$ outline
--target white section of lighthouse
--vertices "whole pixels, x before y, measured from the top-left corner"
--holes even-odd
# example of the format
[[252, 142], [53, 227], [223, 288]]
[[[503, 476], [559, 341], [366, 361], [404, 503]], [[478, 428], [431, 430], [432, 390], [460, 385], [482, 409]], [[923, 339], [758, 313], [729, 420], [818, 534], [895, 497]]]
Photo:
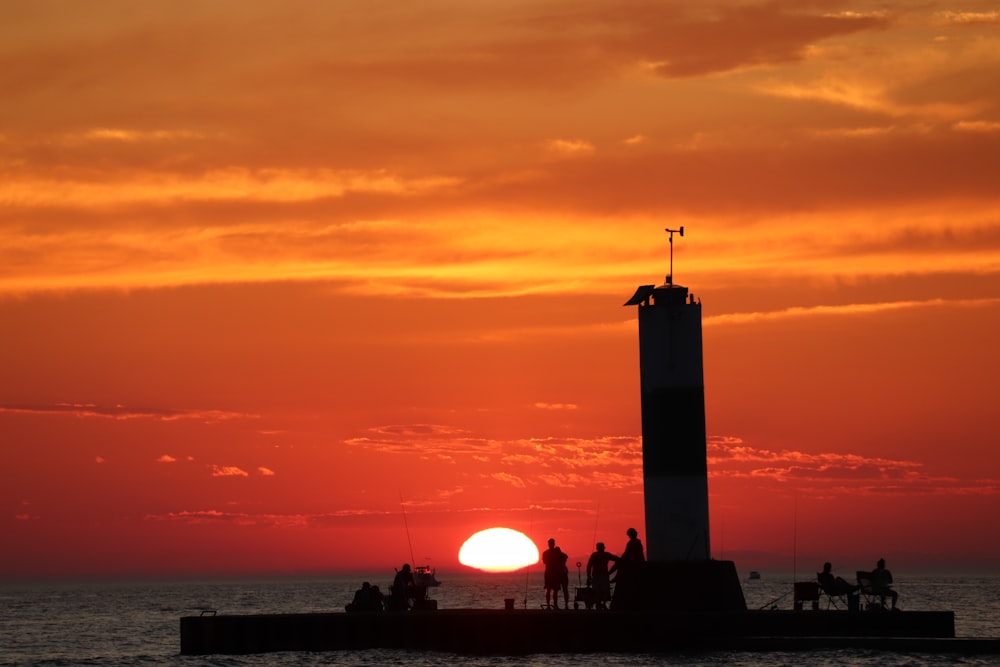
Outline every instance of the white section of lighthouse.
[[652, 561], [710, 560], [705, 399], [702, 347], [701, 306], [684, 286], [674, 284], [669, 274], [664, 285], [641, 285], [626, 305], [638, 305], [641, 391], [642, 437], [647, 559]]

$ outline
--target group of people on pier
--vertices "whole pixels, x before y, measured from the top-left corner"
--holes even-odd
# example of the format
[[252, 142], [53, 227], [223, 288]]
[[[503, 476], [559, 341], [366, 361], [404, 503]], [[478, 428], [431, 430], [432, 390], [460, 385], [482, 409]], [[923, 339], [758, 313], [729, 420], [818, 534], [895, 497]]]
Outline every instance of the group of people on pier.
[[[629, 608], [642, 593], [642, 573], [645, 556], [642, 543], [635, 528], [629, 528], [626, 532], [629, 539], [621, 556], [608, 552], [603, 542], [598, 542], [593, 553], [589, 557], [586, 570], [587, 586], [591, 594], [590, 602], [599, 609], [616, 608]], [[544, 569], [545, 608], [559, 609], [559, 597], [561, 592], [565, 609], [569, 609], [569, 574], [567, 564], [568, 557], [556, 544], [554, 538], [548, 538], [548, 548], [542, 554]], [[612, 575], [615, 575], [615, 592], [611, 594]]]
[[426, 597], [426, 587], [417, 584], [413, 572], [409, 563], [405, 563], [400, 570], [397, 570], [388, 597], [383, 594], [378, 586], [371, 585], [369, 581], [363, 582], [362, 587], [356, 591], [353, 600], [346, 607], [347, 612], [404, 611], [416, 605]]
[[[586, 566], [587, 589], [590, 594], [588, 608], [592, 605], [599, 609], [633, 608], [642, 594], [645, 551], [636, 529], [630, 527], [626, 532], [628, 540], [620, 556], [607, 551], [604, 542], [597, 542], [595, 551], [590, 555]], [[405, 611], [419, 605], [426, 595], [426, 587], [417, 585], [410, 564], [406, 563], [396, 573], [388, 595], [383, 594], [379, 588], [366, 581], [355, 593], [352, 602], [346, 605], [347, 612]], [[541, 555], [544, 570], [545, 608], [560, 609], [559, 596], [563, 598], [563, 608], [569, 609], [569, 581], [568, 556], [556, 544], [554, 538], [549, 538], [547, 548]], [[615, 584], [614, 596], [611, 590], [612, 580]]]
[[[626, 532], [628, 540], [620, 556], [609, 552], [603, 542], [597, 542], [595, 549], [588, 559], [586, 569], [586, 589], [579, 589], [578, 594], [586, 592], [585, 603], [598, 609], [641, 609], [644, 585], [645, 553], [636, 529], [630, 527]], [[881, 558], [872, 572], [858, 572], [858, 583], [854, 584], [833, 574], [831, 562], [825, 562], [822, 571], [817, 573], [818, 586], [827, 595], [835, 597], [847, 596], [849, 608], [856, 608], [859, 593], [878, 600], [883, 609], [887, 599], [891, 601], [891, 609], [896, 609], [899, 594], [892, 588], [893, 577]], [[365, 581], [355, 593], [353, 601], [345, 607], [349, 612], [402, 611], [416, 607], [426, 598], [426, 587], [418, 585], [410, 566], [407, 562], [397, 572], [387, 597], [378, 588]], [[556, 544], [555, 538], [548, 538], [548, 547], [541, 555], [544, 571], [545, 609], [560, 609], [559, 598], [563, 599], [563, 609], [570, 609], [568, 556]], [[616, 584], [612, 595], [612, 581]]]
[[822, 571], [817, 573], [817, 579], [820, 589], [829, 596], [837, 597], [846, 596], [850, 607], [856, 606], [858, 593], [863, 593], [879, 599], [879, 606], [884, 608], [887, 599], [891, 599], [891, 609], [895, 611], [898, 599], [898, 592], [892, 589], [893, 581], [892, 572], [885, 567], [885, 560], [880, 558], [877, 562], [875, 569], [870, 572], [858, 571], [858, 583], [853, 584], [839, 576], [835, 576], [832, 572], [832, 564], [828, 562], [824, 563]]

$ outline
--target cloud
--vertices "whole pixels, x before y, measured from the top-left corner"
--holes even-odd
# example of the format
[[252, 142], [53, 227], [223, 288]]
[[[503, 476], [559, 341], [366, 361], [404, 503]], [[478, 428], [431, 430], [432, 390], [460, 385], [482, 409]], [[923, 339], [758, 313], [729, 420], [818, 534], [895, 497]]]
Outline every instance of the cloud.
[[[628, 492], [640, 492], [642, 487], [642, 462], [641, 439], [635, 436], [591, 438], [534, 438], [499, 440], [471, 439], [465, 431], [422, 424], [410, 426], [379, 427], [383, 440], [355, 439], [351, 445], [370, 448], [395, 456], [464, 458], [468, 470], [484, 483], [496, 482], [514, 488], [546, 487], [568, 489], [602, 488]], [[981, 480], [964, 480], [928, 474], [920, 461], [900, 460], [838, 452], [777, 451], [747, 445], [740, 438], [712, 436], [708, 443], [709, 477], [721, 480], [752, 480], [758, 484], [774, 484], [786, 488], [815, 488], [818, 494], [830, 495], [849, 494], [854, 487], [871, 494], [912, 493], [982, 494], [991, 492], [992, 484]], [[399, 442], [388, 441], [383, 437], [388, 433], [398, 434]], [[446, 436], [451, 431], [461, 436], [454, 440]]]
[[399, 424], [374, 427], [368, 430], [375, 434], [392, 438], [407, 438], [448, 437], [465, 436], [470, 433], [465, 429], [448, 425], [420, 423], [416, 424]]
[[274, 476], [276, 473], [272, 470], [266, 467], [261, 466], [256, 470], [263, 476]]
[[466, 492], [465, 487], [456, 487], [448, 489], [437, 489], [437, 499], [440, 501], [450, 501], [454, 498]]
[[571, 411], [579, 409], [576, 404], [568, 403], [553, 403], [537, 402], [533, 404], [535, 408], [542, 410], [555, 411]]
[[[767, 169], [761, 169], [761, 153], [748, 148], [728, 129], [695, 134], [697, 150], [680, 149], [674, 139], [650, 149], [624, 149], [613, 155], [592, 154], [586, 159], [523, 163], [533, 171], [521, 181], [504, 180], [502, 169], [480, 168], [464, 187], [446, 196], [373, 194], [352, 200], [347, 209], [327, 199], [304, 208], [294, 201], [261, 207], [237, 204], [143, 203], [99, 216], [81, 205], [54, 211], [15, 206], [0, 214], [0, 293], [293, 281], [323, 281], [339, 292], [425, 298], [479, 298], [603, 290], [635, 268], [636, 238], [655, 213], [674, 206], [673, 217], [689, 215], [709, 231], [733, 226], [730, 216], [719, 214], [714, 184], [726, 182], [726, 206], [742, 209], [746, 217], [777, 221], [776, 208], [818, 211], [811, 216], [797, 214], [802, 229], [792, 231], [775, 222], [767, 228], [782, 231], [765, 239], [776, 252], [808, 234], [807, 256], [845, 249], [830, 235], [809, 234], [814, 225], [858, 218], [863, 210], [881, 226], [902, 227], [909, 211], [886, 211], [887, 202], [905, 197], [913, 208], [950, 218], [959, 226], [995, 206], [980, 201], [993, 186], [984, 157], [994, 153], [989, 146], [973, 145], [1000, 137], [989, 125], [962, 125], [922, 137], [904, 123], [879, 124], [868, 118], [866, 123], [802, 129], [791, 147], [767, 154]], [[837, 262], [837, 271], [879, 271], [887, 262]], [[925, 263], [942, 258], [928, 249], [906, 261], [910, 270], [925, 271]], [[729, 243], [719, 260], [746, 264], [746, 242], [738, 249]], [[828, 266], [775, 256], [769, 265], [797, 265], [812, 273]], [[960, 271], [979, 270], [986, 257], [973, 266], [962, 256], [946, 268]], [[964, 200], [981, 205], [961, 210], [955, 204]], [[886, 256], [899, 257], [899, 251], [884, 245]], [[135, 219], [151, 220], [150, 225], [135, 227]]]
[[594, 152], [595, 148], [591, 143], [581, 140], [572, 140], [557, 139], [548, 141], [545, 145], [551, 152], [567, 155], [579, 155], [588, 154]]
[[143, 520], [161, 522], [174, 522], [198, 525], [211, 524], [229, 524], [241, 527], [262, 527], [294, 528], [324, 525], [347, 519], [386, 516], [390, 513], [365, 509], [347, 509], [329, 513], [313, 514], [294, 513], [290, 514], [237, 512], [208, 509], [204, 510], [185, 510], [156, 514], [146, 514]]
[[51, 199], [45, 195], [56, 189], [60, 192], [59, 205], [77, 207], [123, 207], [143, 204], [155, 206], [174, 205], [186, 201], [239, 201], [292, 203], [346, 196], [355, 193], [372, 193], [401, 196], [440, 190], [458, 184], [457, 178], [427, 176], [411, 178], [392, 174], [385, 170], [277, 169], [253, 169], [233, 167], [191, 177], [167, 172], [119, 174], [120, 180], [110, 177], [95, 182], [81, 173], [77, 179], [68, 174], [58, 180], [6, 179], [0, 186], [0, 203], [22, 207], [51, 205]]
[[155, 460], [159, 463], [172, 463], [177, 461], [177, 459], [167, 454], [164, 454]]
[[964, 307], [988, 308], [1000, 304], [1000, 298], [984, 298], [982, 299], [932, 299], [920, 301], [907, 301], [829, 306], [794, 307], [776, 311], [745, 313], [732, 313], [706, 317], [703, 321], [704, 326], [732, 325], [800, 318], [831, 316], [854, 316], [882, 312], [915, 309], [919, 308]]
[[517, 454], [518, 461], [543, 468], [592, 470], [600, 468], [633, 468], [641, 462], [641, 443], [638, 437], [613, 436], [593, 438], [556, 438], [552, 437], [514, 440], [506, 442], [504, 448], [506, 458]]
[[[641, 463], [641, 448], [638, 438], [622, 436], [590, 438], [559, 438], [555, 437], [493, 440], [473, 437], [465, 430], [427, 424], [384, 426], [372, 430], [380, 435], [349, 439], [346, 443], [351, 446], [373, 449], [386, 454], [402, 456], [462, 458], [481, 465], [483, 478], [502, 479], [495, 474], [514, 475], [525, 481], [524, 469], [586, 470], [593, 471], [600, 468], [633, 469]], [[507, 470], [497, 471], [495, 466], [503, 466]], [[504, 476], [503, 481], [514, 481]]]
[[213, 477], [249, 477], [248, 473], [240, 468], [235, 466], [221, 466], [213, 464], [211, 467]]
[[957, 132], [983, 133], [995, 133], [1000, 132], [1000, 122], [992, 121], [959, 121], [952, 126]]
[[868, 127], [860, 127], [821, 129], [814, 132], [817, 136], [841, 138], [862, 138], [879, 136], [891, 133], [898, 130], [893, 126], [870, 126]]
[[444, 425], [428, 424], [411, 424], [409, 425], [384, 425], [369, 429], [370, 435], [347, 439], [344, 443], [350, 446], [374, 449], [387, 454], [416, 454], [423, 458], [436, 458], [442, 456], [485, 456], [497, 450], [498, 444], [484, 439], [475, 438], [466, 430]]
[[641, 492], [643, 485], [643, 479], [639, 468], [627, 473], [620, 473], [597, 470], [586, 473], [573, 473], [551, 472], [537, 478], [536, 483], [557, 488], [571, 489], [592, 487], [605, 490], [628, 491]]
[[523, 479], [515, 475], [502, 472], [488, 474], [487, 477], [500, 481], [516, 488], [526, 488], [526, 485]]
[[889, 25], [887, 18], [880, 15], [819, 15], [794, 10], [776, 2], [763, 5], [749, 5], [720, 8], [713, 17], [669, 19], [656, 18], [643, 29], [637, 29], [638, 42], [637, 49], [654, 63], [654, 71], [662, 77], [687, 77], [744, 68], [795, 62], [806, 59], [809, 46], [824, 39], [870, 30], [883, 29]]
[[133, 409], [122, 405], [108, 406], [86, 403], [57, 403], [45, 405], [0, 405], [0, 413], [38, 415], [64, 415], [79, 418], [90, 418], [111, 419], [120, 421], [146, 419], [164, 421], [195, 420], [212, 423], [237, 419], [257, 419], [259, 415], [212, 409], [205, 410], [163, 409]]
[[205, 136], [194, 131], [176, 130], [139, 130], [119, 128], [96, 128], [78, 134], [68, 135], [63, 138], [63, 142], [71, 145], [89, 141], [99, 142], [108, 141], [132, 143], [175, 141], [179, 139], [199, 139]]
[[827, 452], [815, 453], [791, 450], [775, 451], [748, 446], [737, 438], [711, 438], [708, 445], [709, 477], [726, 480], [753, 480], [754, 484], [772, 484], [799, 489], [811, 489], [810, 493], [817, 496], [834, 497], [841, 495], [997, 495], [1000, 491], [992, 479], [964, 479], [927, 473], [922, 462], [866, 456], [850, 453]]
[[[356, 17], [357, 24], [338, 16], [340, 26], [354, 26], [336, 40], [312, 41], [310, 26], [302, 26], [297, 52], [257, 81], [260, 86], [274, 86], [280, 81], [286, 96], [298, 98], [305, 83], [320, 80], [330, 89], [349, 88], [364, 100], [379, 100], [386, 90], [449, 92], [461, 94], [501, 91], [508, 97], [511, 90], [546, 91], [577, 90], [613, 77], [640, 63], [651, 63], [659, 76], [685, 77], [802, 60], [811, 44], [829, 38], [886, 27], [890, 23], [882, 13], [818, 13], [794, 4], [780, 2], [734, 7], [721, 3], [690, 5], [625, 0], [617, 3], [560, 1], [519, 4], [448, 3], [449, 10], [409, 8], [405, 27], [380, 21], [378, 26]], [[391, 26], [397, 29], [391, 36], [392, 47], [375, 50], [356, 38], [365, 31], [382, 35]], [[254, 42], [257, 49], [271, 53], [288, 48], [265, 33]], [[245, 46], [230, 44], [231, 51]], [[302, 16], [286, 20], [302, 21]]]
[[1000, 10], [980, 11], [961, 11], [948, 10], [937, 12], [936, 16], [942, 21], [946, 23], [959, 24], [993, 24], [1000, 23]]
[[[536, 37], [526, 55], [547, 60], [554, 83], [577, 80], [572, 76], [600, 77], [641, 62], [657, 75], [670, 78], [698, 76], [747, 68], [799, 61], [805, 58], [810, 45], [825, 39], [889, 27], [890, 19], [882, 13], [843, 12], [838, 14], [816, 13], [795, 3], [772, 2], [758, 5], [711, 3], [694, 5], [625, 1], [613, 3], [587, 2], [553, 2], [524, 22], [550, 38]], [[563, 61], [546, 57], [549, 45], [552, 54], [561, 53], [571, 56]], [[576, 64], [576, 72], [565, 71], [571, 62]]]

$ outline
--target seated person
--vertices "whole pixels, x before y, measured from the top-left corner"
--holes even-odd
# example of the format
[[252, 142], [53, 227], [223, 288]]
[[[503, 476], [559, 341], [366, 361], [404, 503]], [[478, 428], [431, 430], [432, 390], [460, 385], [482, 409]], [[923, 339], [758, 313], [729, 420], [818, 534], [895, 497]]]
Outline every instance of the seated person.
[[383, 611], [385, 606], [385, 600], [379, 586], [373, 585], [371, 588], [372, 607], [374, 611]]
[[837, 596], [854, 594], [861, 586], [851, 584], [839, 576], [835, 577], [832, 573], [832, 566], [830, 562], [826, 562], [823, 567], [823, 571], [817, 574], [817, 579], [822, 590], [829, 595]]
[[373, 588], [368, 581], [363, 583], [361, 588], [356, 591], [352, 602], [345, 607], [348, 612], [360, 612], [373, 611], [377, 609], [375, 600], [373, 596]]
[[872, 593], [880, 597], [882, 605], [885, 606], [885, 597], [891, 597], [891, 608], [895, 610], [898, 597], [898, 593], [891, 588], [893, 582], [893, 578], [891, 572], [885, 568], [885, 563], [884, 559], [878, 559], [876, 569], [871, 572], [871, 585]]

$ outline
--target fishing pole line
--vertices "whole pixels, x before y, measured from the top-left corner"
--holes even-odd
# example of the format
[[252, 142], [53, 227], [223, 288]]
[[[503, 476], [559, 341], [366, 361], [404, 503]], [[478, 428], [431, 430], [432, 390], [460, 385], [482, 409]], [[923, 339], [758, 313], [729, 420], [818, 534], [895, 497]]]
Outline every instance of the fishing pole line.
[[595, 511], [594, 534], [593, 541], [593, 545], [596, 545], [597, 540], [599, 517], [600, 505], [597, 501]]
[[399, 496], [400, 502], [408, 544], [411, 564], [414, 568], [416, 566], [410, 533], [402, 495], [399, 491]]
[[798, 498], [797, 494], [793, 498], [793, 574], [793, 591], [797, 577], [797, 524], [798, 502]]
[[[523, 602], [523, 608], [527, 609], [530, 569], [530, 564], [525, 567], [525, 586]], [[533, 534], [533, 524], [534, 508], [533, 504], [529, 502], [529, 506], [530, 510], [529, 515], [529, 534]]]
[[783, 594], [758, 608], [758, 610], [762, 610], [770, 606], [788, 596], [791, 593], [787, 592]]

